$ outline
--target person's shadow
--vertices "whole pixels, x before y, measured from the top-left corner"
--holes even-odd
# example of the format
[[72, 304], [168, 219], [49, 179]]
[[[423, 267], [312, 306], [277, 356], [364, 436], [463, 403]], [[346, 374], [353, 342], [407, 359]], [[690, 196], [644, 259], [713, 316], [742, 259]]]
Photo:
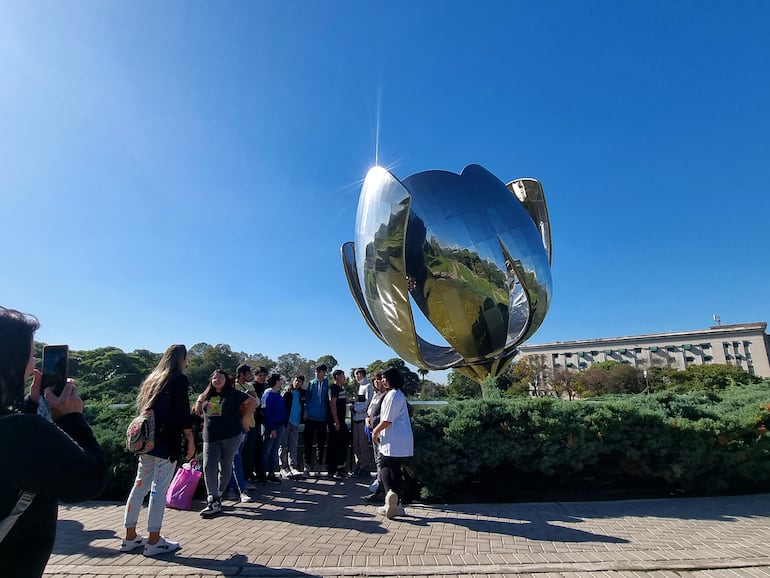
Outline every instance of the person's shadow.
[[[113, 548], [107, 548], [91, 545], [94, 540], [121, 539], [114, 530], [85, 530], [83, 524], [75, 520], [59, 520], [57, 526], [57, 537], [52, 553], [59, 555], [82, 554], [91, 557], [111, 558], [123, 555]], [[182, 557], [175, 554], [158, 558], [167, 562], [197, 568], [215, 571], [224, 576], [257, 575], [269, 569], [270, 576], [288, 577], [311, 576], [305, 573], [292, 569], [285, 569], [269, 568], [263, 565], [251, 563], [245, 554], [234, 554], [226, 560], [218, 560], [196, 557]], [[137, 555], [141, 556], [141, 550]]]

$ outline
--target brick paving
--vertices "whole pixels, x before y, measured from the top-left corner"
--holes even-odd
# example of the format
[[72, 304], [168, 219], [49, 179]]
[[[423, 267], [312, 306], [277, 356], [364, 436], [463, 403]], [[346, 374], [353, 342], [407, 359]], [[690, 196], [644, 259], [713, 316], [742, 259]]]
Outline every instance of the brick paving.
[[[209, 520], [202, 519], [196, 511], [167, 510], [162, 534], [181, 542], [182, 550], [159, 558], [147, 558], [138, 553], [122, 554], [117, 551], [122, 535], [123, 503], [95, 502], [60, 508], [57, 538], [45, 577], [127, 578], [153, 576], [196, 578], [214, 576], [336, 577], [359, 576], [384, 577], [413, 576], [578, 578], [681, 577], [701, 578], [770, 576], [770, 494], [708, 498], [691, 498], [595, 502], [569, 502], [512, 504], [407, 505], [407, 517], [390, 521], [376, 514], [375, 507], [361, 501], [367, 485], [351, 478], [342, 482], [316, 477], [257, 489], [254, 504], [225, 503], [225, 515]], [[143, 512], [139, 528], [147, 521]]]

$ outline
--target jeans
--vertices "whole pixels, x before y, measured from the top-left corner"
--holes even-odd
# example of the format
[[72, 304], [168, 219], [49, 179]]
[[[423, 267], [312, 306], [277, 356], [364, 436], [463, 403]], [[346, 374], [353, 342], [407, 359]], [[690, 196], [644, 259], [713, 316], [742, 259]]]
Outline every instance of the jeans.
[[208, 495], [218, 500], [226, 488], [231, 476], [233, 459], [241, 442], [241, 434], [225, 439], [203, 443], [203, 463], [204, 479]]
[[317, 460], [315, 463], [316, 468], [320, 468], [324, 461], [324, 452], [327, 434], [327, 423], [323, 421], [308, 420], [306, 420], [303, 437], [305, 460], [305, 468], [309, 469], [313, 464], [312, 460], [313, 454], [313, 438], [315, 433], [318, 451]]
[[127, 500], [124, 517], [124, 527], [129, 528], [136, 527], [140, 510], [145, 496], [150, 492], [148, 511], [148, 532], [160, 532], [166, 505], [166, 493], [176, 469], [176, 463], [163, 458], [147, 455], [139, 455], [137, 475], [134, 484]]
[[244, 493], [246, 484], [245, 473], [243, 465], [243, 459], [245, 443], [247, 438], [247, 432], [243, 432], [241, 435], [241, 441], [234, 457], [232, 467], [232, 475], [228, 485], [228, 489], [236, 490], [240, 493]]
[[260, 476], [273, 475], [278, 465], [278, 456], [279, 444], [283, 435], [284, 425], [279, 425], [274, 428], [275, 433], [275, 437], [270, 437], [270, 430], [266, 429], [264, 436], [262, 458]]
[[298, 458], [297, 453], [299, 434], [299, 424], [295, 425], [290, 423], [285, 426], [279, 449], [280, 464], [282, 469], [298, 469]]
[[356, 466], [359, 471], [370, 472], [374, 469], [373, 456], [370, 446], [369, 440], [364, 430], [365, 426], [365, 421], [352, 421], [352, 442], [354, 454], [356, 458]]

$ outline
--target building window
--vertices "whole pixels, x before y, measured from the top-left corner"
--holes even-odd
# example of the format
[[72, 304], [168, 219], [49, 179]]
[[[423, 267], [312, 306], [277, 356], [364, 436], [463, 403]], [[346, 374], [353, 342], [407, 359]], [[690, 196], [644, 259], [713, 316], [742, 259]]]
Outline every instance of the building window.
[[658, 347], [654, 346], [652, 346], [648, 349], [652, 352], [656, 352], [658, 351]]
[[684, 344], [682, 347], [684, 350], [689, 351], [692, 349], [692, 345], [690, 344]]

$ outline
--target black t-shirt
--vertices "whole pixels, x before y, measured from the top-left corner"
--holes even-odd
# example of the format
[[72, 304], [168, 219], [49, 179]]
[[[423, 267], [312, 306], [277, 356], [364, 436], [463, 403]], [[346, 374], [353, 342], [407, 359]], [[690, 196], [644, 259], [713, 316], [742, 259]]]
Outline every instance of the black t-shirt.
[[[330, 402], [334, 402], [336, 397], [336, 405], [337, 415], [340, 423], [344, 423], [345, 419], [347, 404], [347, 394], [343, 386], [341, 386], [333, 383], [329, 385], [329, 390]], [[329, 423], [333, 423], [333, 417], [329, 411]]]
[[204, 421], [203, 442], [221, 441], [239, 435], [243, 430], [242, 421], [239, 410], [242, 403], [248, 399], [248, 395], [231, 387], [222, 389], [221, 395], [214, 392], [205, 400], [202, 406]]

